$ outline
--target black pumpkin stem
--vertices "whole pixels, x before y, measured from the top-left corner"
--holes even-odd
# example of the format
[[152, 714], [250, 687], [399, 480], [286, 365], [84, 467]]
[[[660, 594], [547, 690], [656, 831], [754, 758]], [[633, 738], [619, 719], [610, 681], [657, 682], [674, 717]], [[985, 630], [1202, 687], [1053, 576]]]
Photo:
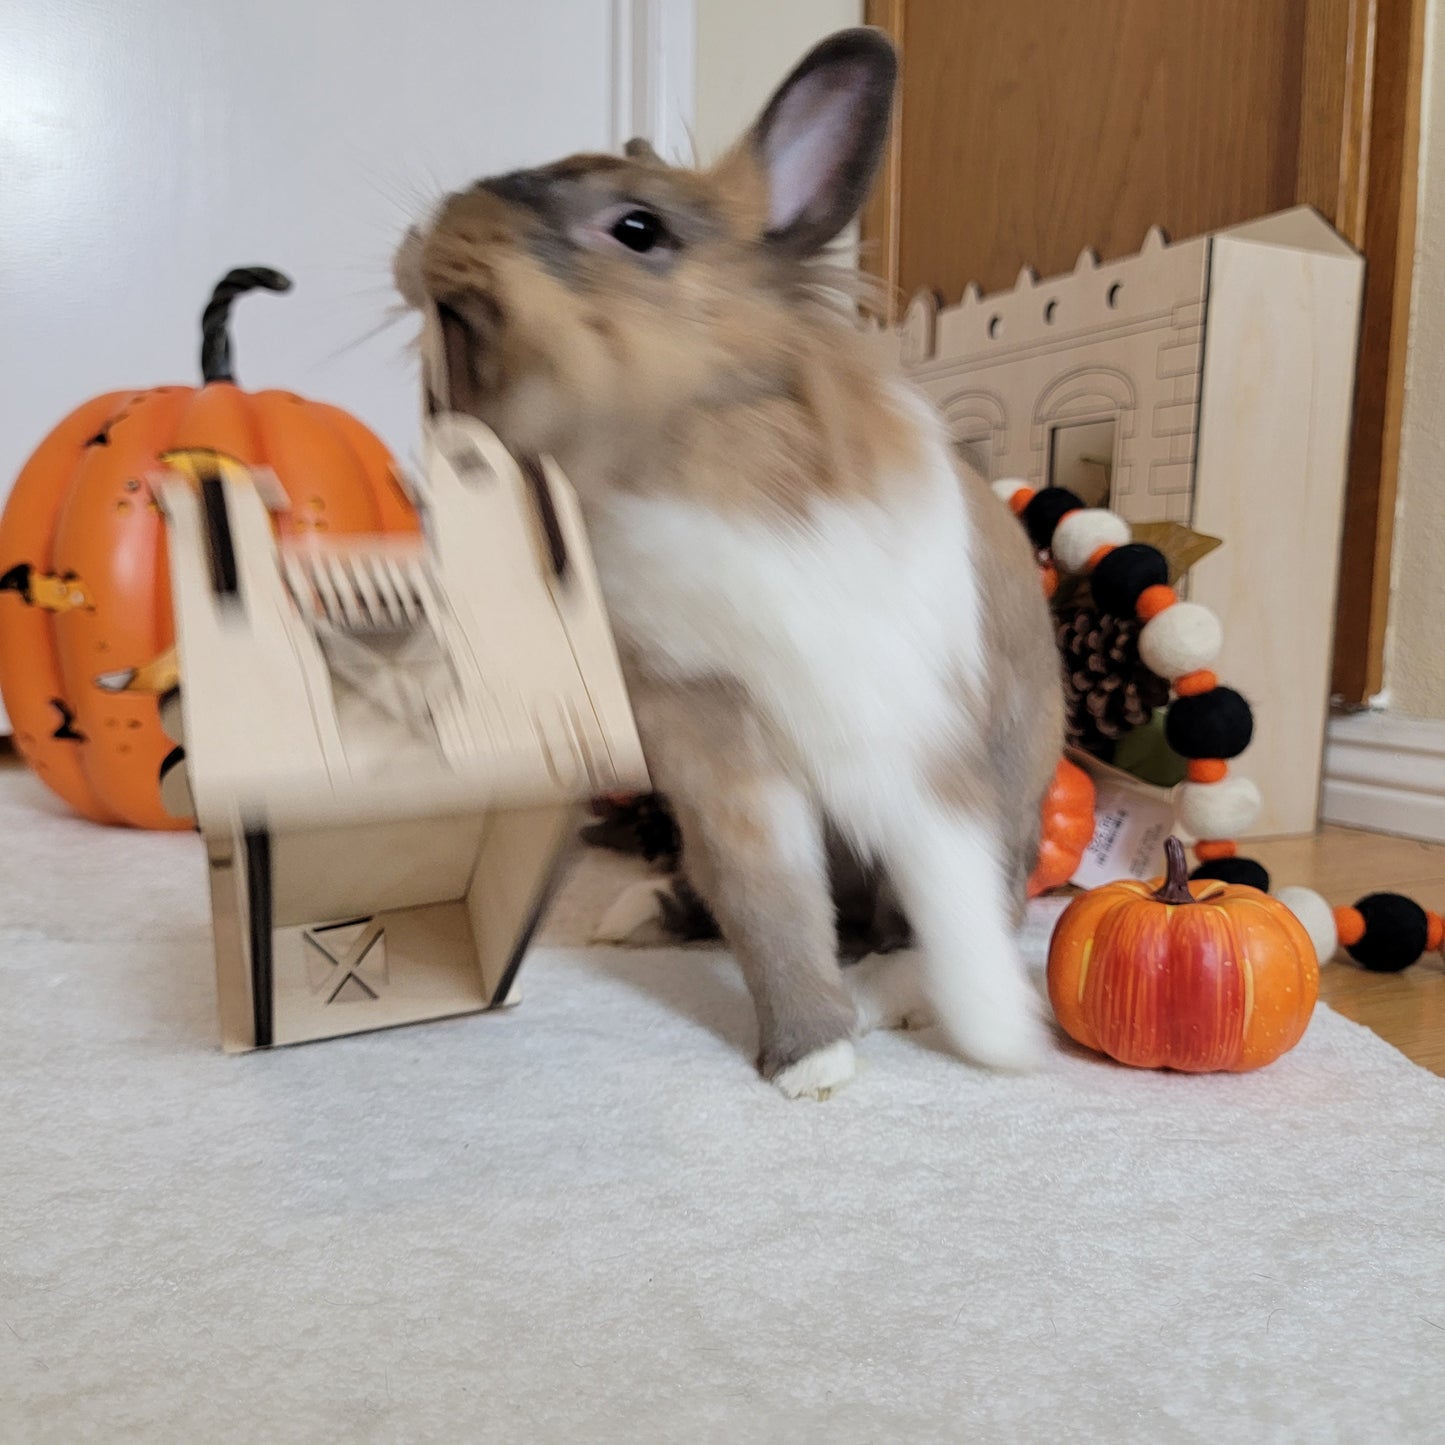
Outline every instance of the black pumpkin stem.
[[265, 289], [275, 292], [287, 292], [292, 286], [291, 278], [271, 268], [255, 266], [230, 270], [215, 287], [202, 316], [201, 368], [203, 383], [234, 382], [229, 324], [231, 305], [236, 297], [256, 289]]
[[1156, 900], [1169, 905], [1181, 905], [1196, 902], [1188, 886], [1188, 871], [1184, 847], [1178, 839], [1172, 836], [1167, 838], [1164, 845], [1167, 871], [1164, 883], [1153, 895]]

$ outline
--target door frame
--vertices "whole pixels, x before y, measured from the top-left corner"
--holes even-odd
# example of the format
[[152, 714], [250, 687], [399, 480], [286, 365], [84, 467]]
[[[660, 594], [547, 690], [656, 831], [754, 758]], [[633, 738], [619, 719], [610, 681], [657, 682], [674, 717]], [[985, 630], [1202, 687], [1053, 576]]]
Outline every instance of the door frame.
[[696, 103], [695, 41], [696, 37], [696, 0], [611, 0], [612, 40], [610, 63], [613, 117], [611, 143], [619, 151], [629, 139], [639, 136], [648, 139], [665, 160], [689, 164], [692, 150], [691, 133]]

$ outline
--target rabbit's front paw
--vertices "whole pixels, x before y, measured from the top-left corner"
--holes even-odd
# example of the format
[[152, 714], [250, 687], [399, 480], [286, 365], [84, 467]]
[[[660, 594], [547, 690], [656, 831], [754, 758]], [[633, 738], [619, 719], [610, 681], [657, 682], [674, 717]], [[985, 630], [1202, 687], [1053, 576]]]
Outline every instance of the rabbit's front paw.
[[809, 1053], [771, 1075], [771, 1083], [789, 1099], [809, 1098], [822, 1101], [849, 1082], [856, 1072], [856, 1054], [851, 1040], [841, 1039]]

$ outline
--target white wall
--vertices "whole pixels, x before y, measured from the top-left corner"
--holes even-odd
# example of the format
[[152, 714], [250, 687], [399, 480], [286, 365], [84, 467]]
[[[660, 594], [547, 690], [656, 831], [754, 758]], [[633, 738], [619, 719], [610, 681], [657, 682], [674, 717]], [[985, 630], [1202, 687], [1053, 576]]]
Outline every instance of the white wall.
[[371, 423], [404, 458], [414, 451], [416, 395], [403, 349], [406, 323], [366, 339], [390, 306], [389, 254], [406, 221], [442, 190], [488, 173], [583, 148], [616, 145], [622, 132], [641, 127], [674, 151], [690, 125], [701, 156], [714, 156], [740, 132], [790, 65], [824, 33], [861, 20], [862, 0], [302, 0], [0, 0], [0, 502], [34, 443], [68, 410], [100, 390], [196, 380], [199, 314], [211, 286], [232, 265], [261, 262], [286, 270], [298, 284], [288, 297], [253, 296], [238, 303], [235, 328], [238, 379], [247, 386], [279, 385], [341, 404]]
[[696, 33], [697, 74], [693, 130], [699, 159], [705, 162], [715, 159], [742, 133], [782, 78], [813, 44], [834, 30], [862, 23], [863, 0], [697, 0]]
[[440, 191], [489, 172], [613, 142], [613, 5], [601, 0], [153, 0], [0, 0], [0, 500], [30, 449], [65, 411], [106, 388], [196, 380], [199, 312], [213, 282], [232, 265], [264, 262], [290, 272], [297, 286], [289, 296], [254, 295], [238, 303], [236, 331], [237, 378], [246, 386], [279, 385], [341, 404], [371, 423], [403, 456], [414, 448], [415, 388], [403, 352], [406, 324], [364, 341], [390, 305], [389, 254], [407, 219]]

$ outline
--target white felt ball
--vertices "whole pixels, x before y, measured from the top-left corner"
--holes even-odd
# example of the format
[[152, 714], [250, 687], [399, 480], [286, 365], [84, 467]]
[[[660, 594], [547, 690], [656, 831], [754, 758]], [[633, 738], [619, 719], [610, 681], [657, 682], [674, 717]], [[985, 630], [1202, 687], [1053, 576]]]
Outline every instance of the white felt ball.
[[1311, 939], [1320, 963], [1328, 963], [1338, 949], [1338, 936], [1332, 910], [1324, 898], [1313, 890], [1300, 886], [1288, 886], [1277, 890], [1274, 897], [1295, 915]]
[[1220, 622], [1211, 610], [1197, 603], [1178, 602], [1159, 613], [1146, 623], [1138, 638], [1139, 654], [1146, 666], [1160, 677], [1171, 680], [1210, 666], [1217, 660], [1223, 643], [1223, 634]]
[[1253, 825], [1260, 813], [1261, 797], [1255, 783], [1243, 777], [1227, 777], [1216, 783], [1184, 783], [1179, 790], [1178, 811], [1180, 825], [1195, 838], [1206, 840], [1235, 838]]
[[1015, 494], [1021, 490], [1028, 489], [1029, 483], [1022, 478], [1010, 477], [997, 480], [991, 483], [991, 489], [998, 498], [1007, 505], [1011, 502]]
[[1079, 509], [1065, 516], [1057, 525], [1050, 545], [1055, 562], [1067, 572], [1078, 573], [1084, 570], [1090, 557], [1102, 546], [1123, 546], [1129, 542], [1132, 535], [1129, 523], [1116, 513], [1102, 508]]

